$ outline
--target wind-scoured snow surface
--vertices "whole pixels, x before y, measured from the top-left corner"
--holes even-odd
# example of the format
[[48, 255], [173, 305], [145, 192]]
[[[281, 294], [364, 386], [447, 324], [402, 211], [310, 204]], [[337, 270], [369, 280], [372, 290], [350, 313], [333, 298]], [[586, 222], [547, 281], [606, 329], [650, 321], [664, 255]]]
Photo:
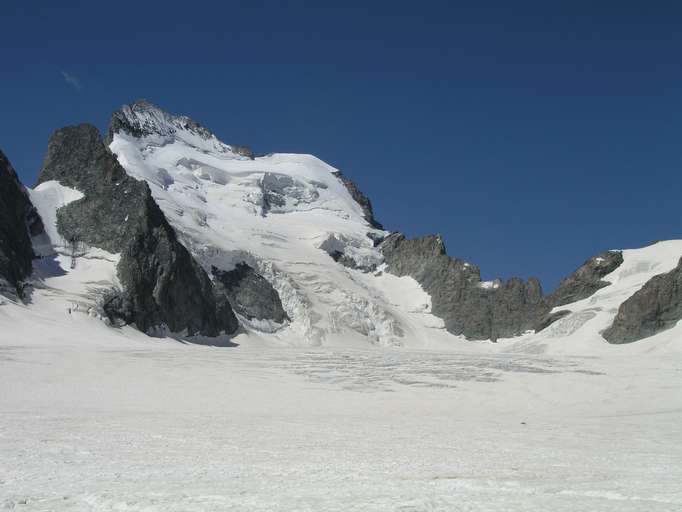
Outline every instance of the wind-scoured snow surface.
[[[112, 330], [82, 311], [58, 315], [53, 311], [10, 304], [0, 307], [0, 510], [31, 511], [391, 511], [524, 510], [673, 511], [682, 509], [682, 432], [681, 353], [678, 340], [647, 340], [588, 357], [526, 353], [505, 344], [461, 343], [448, 352], [390, 348], [358, 349], [264, 347], [245, 334], [235, 338], [236, 348], [207, 347], [148, 337], [130, 327]], [[550, 347], [563, 342], [548, 339]]]

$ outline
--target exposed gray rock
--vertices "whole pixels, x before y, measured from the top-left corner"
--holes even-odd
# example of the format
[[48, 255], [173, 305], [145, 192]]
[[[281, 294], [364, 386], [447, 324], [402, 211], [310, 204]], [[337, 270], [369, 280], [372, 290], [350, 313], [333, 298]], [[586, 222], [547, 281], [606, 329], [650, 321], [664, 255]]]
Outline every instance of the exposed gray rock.
[[384, 239], [385, 237], [384, 235], [376, 232], [368, 232], [366, 235], [371, 241], [372, 239], [373, 247], [378, 247]]
[[31, 240], [31, 235], [38, 235], [44, 230], [40, 217], [31, 202], [25, 189], [21, 184], [14, 169], [2, 151], [0, 151], [0, 293], [25, 299], [24, 281], [32, 274], [32, 262], [34, 255]]
[[339, 171], [332, 173], [341, 181], [355, 201], [361, 206], [364, 213], [364, 217], [372, 227], [379, 229], [383, 229], [383, 226], [375, 219], [371, 202], [369, 198], [363, 193], [355, 183], [344, 175]]
[[653, 277], [639, 290], [619, 306], [618, 312], [611, 326], [601, 334], [609, 342], [615, 344], [630, 343], [653, 335], [671, 328], [682, 319], [682, 258], [677, 267], [670, 272]]
[[448, 256], [440, 236], [432, 235], [417, 239], [409, 240], [399, 233], [393, 233], [384, 240], [379, 247], [384, 256], [388, 271], [399, 276], [409, 275], [419, 282], [432, 299], [432, 312], [443, 319], [447, 330], [456, 335], [462, 335], [470, 339], [493, 339], [515, 336], [534, 328], [550, 310], [543, 296], [540, 283], [532, 278], [527, 281], [515, 278], [505, 282], [500, 281], [487, 285], [481, 283], [479, 267]]
[[77, 189], [85, 196], [59, 209], [57, 216], [58, 230], [65, 239], [74, 243], [83, 243], [122, 255], [117, 270], [123, 290], [108, 296], [103, 305], [104, 311], [112, 320], [135, 324], [142, 332], [165, 323], [171, 331], [214, 336], [222, 332], [231, 333], [237, 329], [237, 321], [226, 298], [217, 293], [209, 277], [178, 240], [175, 233], [151, 195], [148, 185], [128, 176], [115, 157], [104, 145], [96, 128], [90, 125], [84, 124], [57, 130], [50, 139], [39, 181], [57, 180], [63, 185]]
[[279, 295], [269, 282], [246, 263], [239, 263], [232, 271], [224, 271], [212, 266], [212, 272], [217, 282], [224, 290], [234, 310], [248, 319], [269, 320], [280, 323], [290, 320], [283, 308]]
[[224, 144], [218, 140], [213, 133], [203, 126], [186, 116], [175, 116], [144, 100], [138, 100], [132, 104], [123, 106], [113, 114], [109, 126], [105, 139], [106, 146], [110, 145], [116, 133], [125, 133], [140, 138], [153, 135], [170, 142], [179, 130], [186, 131], [204, 140], [212, 143], [215, 150], [223, 152], [231, 152], [242, 157], [254, 159], [252, 151], [247, 146], [232, 146]]
[[519, 278], [512, 278], [507, 281], [501, 282], [499, 288], [487, 290], [493, 304], [491, 334], [491, 340], [519, 335], [534, 329], [540, 318], [544, 317], [548, 309], [540, 282], [535, 278], [530, 278], [526, 281]]
[[549, 302], [554, 306], [558, 306], [567, 304], [587, 298], [603, 287], [607, 286], [611, 283], [602, 280], [602, 278], [612, 272], [623, 263], [622, 251], [605, 251], [589, 259], [571, 275], [562, 281], [556, 291], [550, 295]]

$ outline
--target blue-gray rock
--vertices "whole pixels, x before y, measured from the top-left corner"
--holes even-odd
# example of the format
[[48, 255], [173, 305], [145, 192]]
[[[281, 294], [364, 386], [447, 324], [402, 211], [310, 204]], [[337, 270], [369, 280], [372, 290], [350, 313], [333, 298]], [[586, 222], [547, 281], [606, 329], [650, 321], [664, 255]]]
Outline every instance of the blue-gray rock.
[[171, 140], [179, 130], [186, 131], [205, 140], [214, 140], [216, 151], [229, 151], [233, 153], [251, 159], [255, 158], [252, 151], [246, 146], [225, 145], [218, 140], [213, 133], [203, 126], [186, 116], [174, 116], [145, 100], [141, 99], [130, 105], [124, 105], [112, 115], [104, 143], [109, 146], [115, 134], [121, 132], [140, 138], [152, 135], [160, 136]]
[[57, 130], [49, 140], [48, 149], [38, 181], [54, 180], [83, 192], [84, 197], [59, 209], [57, 213], [57, 226], [60, 234], [68, 241], [85, 244], [122, 254], [117, 269], [122, 291], [107, 295], [102, 307], [112, 321], [135, 324], [143, 332], [164, 324], [172, 331], [210, 336], [234, 332], [239, 325], [226, 297], [217, 293], [209, 277], [181, 243], [152, 196], [148, 185], [128, 176], [115, 157], [102, 142], [99, 132], [94, 126], [82, 124]]

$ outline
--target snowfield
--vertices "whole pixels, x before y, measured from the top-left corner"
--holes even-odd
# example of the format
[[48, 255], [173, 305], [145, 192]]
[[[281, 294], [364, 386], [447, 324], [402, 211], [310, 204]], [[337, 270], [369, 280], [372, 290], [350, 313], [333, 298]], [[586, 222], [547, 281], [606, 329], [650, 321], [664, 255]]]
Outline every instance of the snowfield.
[[147, 337], [131, 328], [111, 329], [86, 314], [51, 315], [8, 303], [0, 311], [0, 508], [21, 511], [292, 511], [576, 510], [673, 511], [682, 509], [682, 353], [678, 336], [615, 347], [596, 356], [553, 354], [556, 340], [548, 339], [544, 355], [520, 342], [493, 344], [459, 342], [449, 351], [380, 348], [368, 349], [272, 347], [249, 335], [236, 336], [234, 348], [204, 346]]

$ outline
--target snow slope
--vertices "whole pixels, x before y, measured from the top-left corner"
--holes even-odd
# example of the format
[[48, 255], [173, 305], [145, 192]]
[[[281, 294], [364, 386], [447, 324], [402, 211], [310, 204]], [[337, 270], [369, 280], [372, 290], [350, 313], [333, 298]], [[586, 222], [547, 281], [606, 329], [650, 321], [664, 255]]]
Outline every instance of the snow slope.
[[609, 353], [586, 358], [502, 352], [499, 344], [463, 343], [448, 352], [405, 349], [283, 348], [256, 346], [248, 335], [239, 335], [235, 341], [244, 343], [236, 348], [209, 347], [150, 338], [130, 328], [103, 330], [100, 322], [84, 314], [54, 316], [34, 307], [7, 305], [0, 308], [0, 509], [30, 512], [65, 511], [396, 511], [574, 510], [671, 512], [682, 509], [682, 395], [679, 380], [682, 364], [681, 352]]

